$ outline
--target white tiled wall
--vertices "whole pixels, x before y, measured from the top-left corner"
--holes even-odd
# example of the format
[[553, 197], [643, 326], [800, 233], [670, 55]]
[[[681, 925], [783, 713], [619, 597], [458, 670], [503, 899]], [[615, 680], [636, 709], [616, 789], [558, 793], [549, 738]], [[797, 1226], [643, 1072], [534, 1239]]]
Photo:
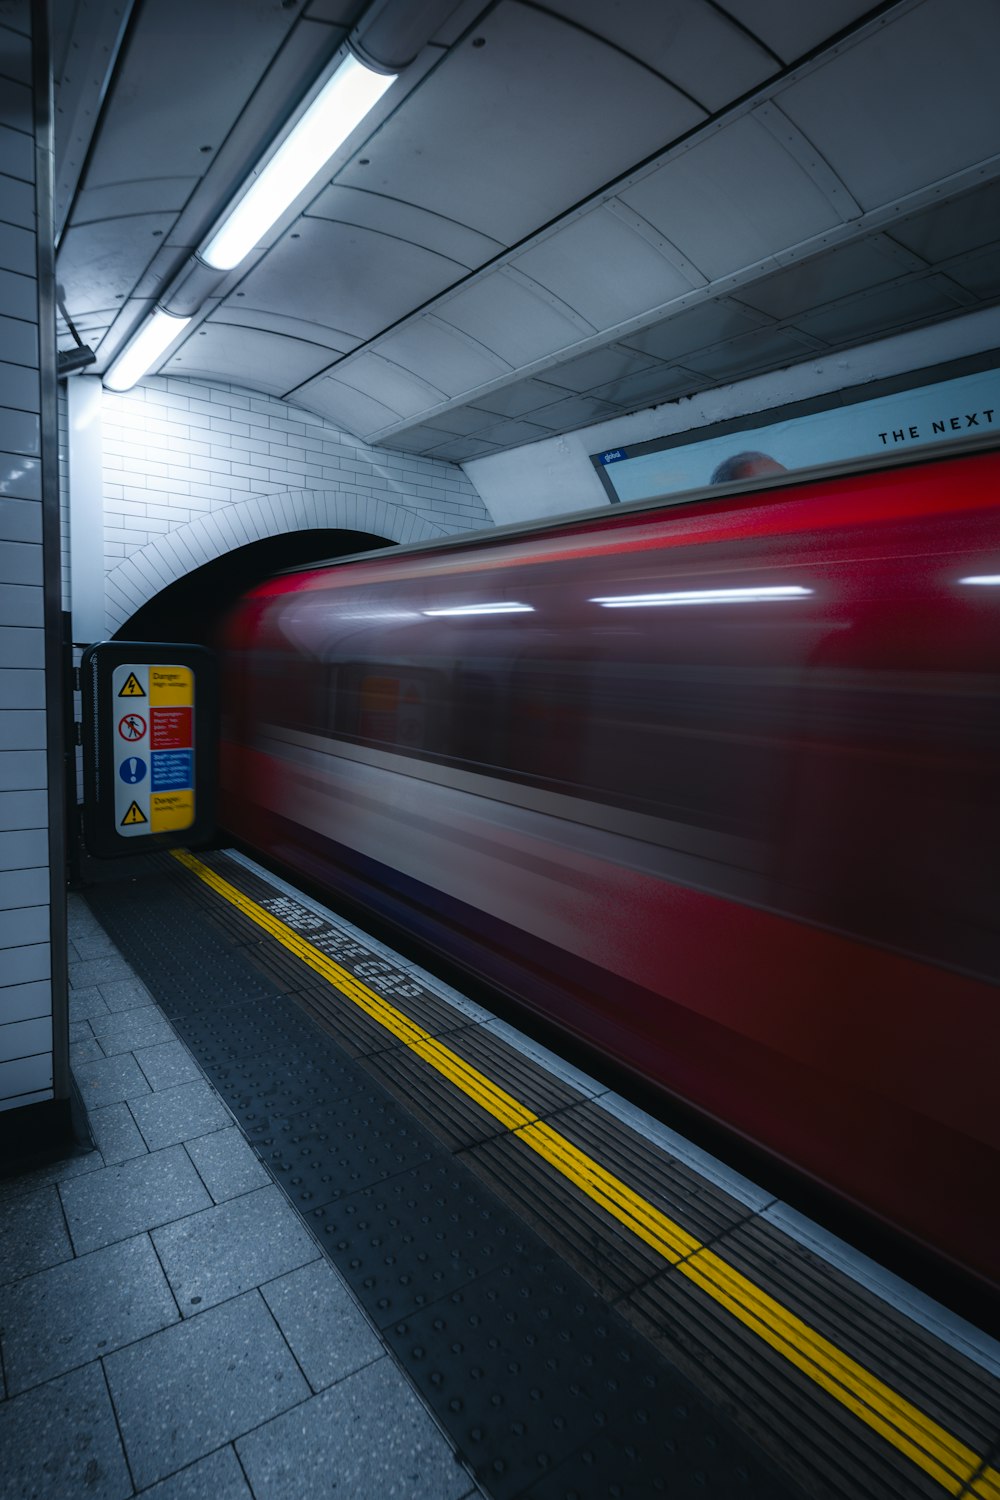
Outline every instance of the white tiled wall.
[[492, 526], [492, 519], [462, 469], [440, 461], [371, 448], [313, 414], [292, 407], [274, 398], [224, 384], [157, 377], [121, 395], [105, 391], [102, 416], [104, 443], [105, 554], [108, 579], [108, 629], [116, 629], [128, 614], [181, 572], [230, 547], [300, 525], [340, 525], [403, 540]]
[[40, 394], [31, 71], [30, 11], [26, 6], [6, 6], [0, 13], [0, 1111], [52, 1097], [52, 1022], [46, 771], [45, 670], [43, 618]]

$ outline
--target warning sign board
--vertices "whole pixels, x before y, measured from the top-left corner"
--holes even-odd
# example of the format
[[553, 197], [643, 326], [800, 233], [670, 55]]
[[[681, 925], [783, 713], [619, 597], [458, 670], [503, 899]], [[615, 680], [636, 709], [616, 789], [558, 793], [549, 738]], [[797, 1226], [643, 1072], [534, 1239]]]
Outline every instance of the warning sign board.
[[106, 643], [86, 651], [81, 668], [85, 707], [94, 720], [92, 730], [84, 735], [86, 796], [84, 809], [88, 848], [99, 855], [133, 852], [206, 838], [211, 831], [211, 805], [214, 774], [214, 662], [204, 648]]

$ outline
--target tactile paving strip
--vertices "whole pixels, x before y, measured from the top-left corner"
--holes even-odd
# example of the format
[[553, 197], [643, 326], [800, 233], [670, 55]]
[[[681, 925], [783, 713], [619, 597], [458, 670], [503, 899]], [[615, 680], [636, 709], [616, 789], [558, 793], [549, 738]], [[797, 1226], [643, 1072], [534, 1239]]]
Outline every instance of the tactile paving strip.
[[[667, 1495], [685, 1500], [711, 1493], [782, 1500], [795, 1493], [761, 1452], [525, 1225], [325, 1032], [303, 1020], [298, 1004], [269, 977], [282, 973], [280, 965], [256, 963], [253, 945], [236, 939], [231, 921], [218, 922], [212, 902], [185, 903], [183, 925], [178, 922], [178, 880], [168, 872], [126, 887], [109, 884], [87, 892], [94, 910], [157, 998], [166, 1000], [176, 1025], [230, 1106], [379, 1326], [478, 1481], [496, 1499]], [[313, 1076], [306, 1091], [296, 1088], [296, 1069]], [[250, 1000], [237, 999], [241, 974], [247, 976]], [[164, 964], [183, 940], [186, 959]], [[228, 971], [233, 983], [218, 987], [219, 971]]]

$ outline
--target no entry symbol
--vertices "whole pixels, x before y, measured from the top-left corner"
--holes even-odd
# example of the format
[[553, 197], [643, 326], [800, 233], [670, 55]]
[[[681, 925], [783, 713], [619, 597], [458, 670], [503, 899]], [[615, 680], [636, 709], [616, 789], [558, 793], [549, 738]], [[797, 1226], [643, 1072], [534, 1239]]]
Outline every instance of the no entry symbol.
[[128, 713], [119, 722], [118, 728], [120, 736], [127, 741], [138, 741], [146, 734], [146, 722], [142, 715], [135, 713]]

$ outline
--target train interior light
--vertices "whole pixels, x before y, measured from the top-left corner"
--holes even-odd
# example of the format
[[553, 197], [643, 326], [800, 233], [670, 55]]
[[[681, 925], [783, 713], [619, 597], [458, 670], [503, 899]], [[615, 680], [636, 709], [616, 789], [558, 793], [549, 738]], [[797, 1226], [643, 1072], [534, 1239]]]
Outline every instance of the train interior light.
[[740, 588], [674, 591], [626, 596], [597, 597], [589, 601], [607, 608], [621, 608], [751, 602], [799, 598], [810, 595], [815, 591], [806, 587], [789, 585]]
[[423, 614], [428, 617], [451, 616], [469, 616], [520, 614], [534, 612], [533, 606], [520, 603], [496, 602], [422, 610]]

